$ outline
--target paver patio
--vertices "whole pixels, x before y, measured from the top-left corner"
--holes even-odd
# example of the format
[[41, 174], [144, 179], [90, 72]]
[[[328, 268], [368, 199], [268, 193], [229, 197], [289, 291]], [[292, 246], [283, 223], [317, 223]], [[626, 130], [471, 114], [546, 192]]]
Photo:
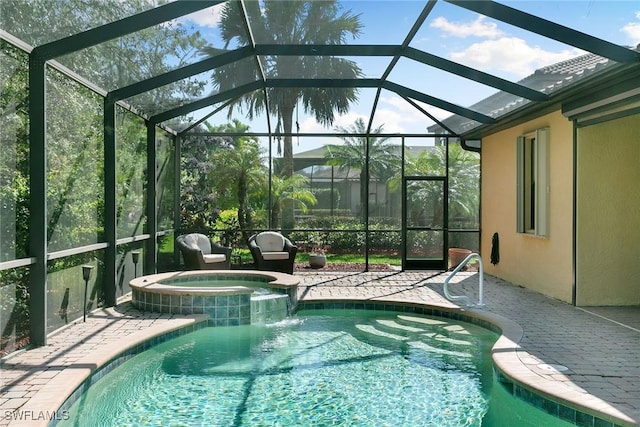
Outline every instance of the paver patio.
[[[484, 275], [484, 307], [480, 309], [462, 309], [472, 315], [478, 315], [500, 324], [508, 330], [502, 344], [505, 350], [503, 356], [497, 351], [493, 354], [502, 370], [523, 384], [536, 389], [543, 395], [573, 406], [584, 406], [587, 412], [620, 425], [638, 425], [640, 418], [640, 307], [613, 307], [579, 308], [546, 297], [493, 277]], [[205, 316], [191, 316], [142, 313], [123, 300], [117, 307], [96, 311], [87, 316], [87, 323], [77, 322], [51, 336], [46, 346], [22, 352], [3, 361], [0, 378], [0, 426], [24, 426], [46, 425], [48, 419], [40, 419], [54, 413], [67, 396], [91, 372], [108, 361], [123, 348], [145, 340], [149, 336], [205, 320]], [[347, 300], [368, 300], [423, 304], [455, 310], [459, 307], [443, 296], [443, 283], [448, 274], [439, 272], [400, 272], [394, 271], [359, 273], [314, 271], [295, 273], [301, 280], [298, 299], [306, 301]], [[477, 300], [478, 274], [474, 272], [461, 272], [450, 282], [450, 293], [468, 295]]]

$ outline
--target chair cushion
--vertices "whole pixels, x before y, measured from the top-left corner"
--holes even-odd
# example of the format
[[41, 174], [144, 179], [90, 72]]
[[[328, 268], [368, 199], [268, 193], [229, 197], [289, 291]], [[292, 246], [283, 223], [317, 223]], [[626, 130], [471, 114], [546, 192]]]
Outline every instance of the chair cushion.
[[196, 233], [192, 233], [184, 236], [184, 242], [189, 248], [202, 251], [203, 254], [211, 254], [211, 244], [209, 239], [205, 235]]
[[262, 232], [257, 235], [255, 239], [256, 245], [260, 248], [262, 252], [281, 252], [284, 248], [285, 241], [283, 236], [281, 234], [274, 232]]
[[204, 261], [206, 263], [217, 263], [226, 261], [226, 256], [223, 254], [210, 254], [206, 255], [203, 255]]
[[264, 260], [284, 260], [289, 259], [289, 254], [290, 253], [286, 252], [276, 251], [278, 252], [262, 252], [262, 256]]

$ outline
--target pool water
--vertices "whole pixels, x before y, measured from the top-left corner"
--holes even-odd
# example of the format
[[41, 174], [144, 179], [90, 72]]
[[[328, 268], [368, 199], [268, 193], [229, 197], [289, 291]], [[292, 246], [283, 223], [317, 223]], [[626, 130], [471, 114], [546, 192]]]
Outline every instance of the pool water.
[[69, 409], [70, 418], [58, 425], [107, 426], [137, 425], [174, 426], [510, 426], [558, 426], [567, 424], [509, 395], [493, 378], [490, 350], [497, 337], [494, 333], [471, 324], [447, 319], [395, 312], [334, 310], [306, 311], [276, 324], [205, 328], [158, 345], [127, 361], [94, 384]]

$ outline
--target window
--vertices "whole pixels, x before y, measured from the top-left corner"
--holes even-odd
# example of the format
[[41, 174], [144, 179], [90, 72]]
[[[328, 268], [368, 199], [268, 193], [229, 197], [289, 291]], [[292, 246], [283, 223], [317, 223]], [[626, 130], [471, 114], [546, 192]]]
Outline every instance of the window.
[[549, 197], [550, 191], [549, 168], [549, 128], [543, 128], [517, 138], [517, 232], [543, 236], [549, 236]]

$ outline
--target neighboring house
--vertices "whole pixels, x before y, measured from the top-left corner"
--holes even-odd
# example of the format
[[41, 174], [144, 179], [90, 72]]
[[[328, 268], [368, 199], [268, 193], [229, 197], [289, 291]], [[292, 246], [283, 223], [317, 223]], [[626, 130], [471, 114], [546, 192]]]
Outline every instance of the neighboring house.
[[[498, 124], [482, 126], [460, 117], [452, 117], [443, 121], [443, 125], [459, 133], [463, 139], [481, 140], [481, 248], [486, 272], [495, 276], [578, 306], [611, 305], [640, 305], [640, 64], [620, 64], [592, 54], [588, 54], [540, 69], [519, 83], [551, 95], [548, 103], [535, 104], [502, 92], [485, 99], [470, 108], [497, 118]], [[499, 234], [500, 261], [495, 266], [489, 262], [494, 232]], [[434, 133], [443, 129], [438, 125], [428, 129]]]
[[[317, 194], [318, 202], [313, 209], [349, 209], [353, 215], [360, 215], [360, 168], [340, 168], [326, 165], [326, 153], [329, 146], [325, 145], [318, 148], [295, 154], [294, 159], [294, 171], [309, 177], [311, 189], [324, 189], [333, 192], [333, 200], [329, 192], [325, 197]], [[401, 211], [401, 205], [400, 194], [390, 192], [387, 184], [372, 174], [369, 184], [369, 208], [370, 216], [400, 217]], [[422, 146], [412, 145], [405, 147], [405, 155], [417, 156], [426, 151], [432, 150], [434, 146]], [[401, 146], [397, 146], [399, 156], [401, 152]]]

